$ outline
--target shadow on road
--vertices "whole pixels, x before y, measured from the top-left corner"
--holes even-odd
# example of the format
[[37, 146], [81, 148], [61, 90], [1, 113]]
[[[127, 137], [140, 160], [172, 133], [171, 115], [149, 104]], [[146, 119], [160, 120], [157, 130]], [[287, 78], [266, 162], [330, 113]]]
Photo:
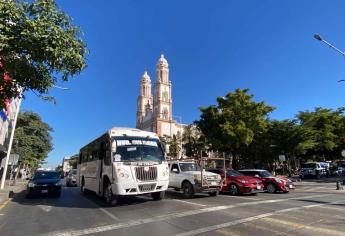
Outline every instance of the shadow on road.
[[[61, 197], [56, 197], [44, 194], [26, 198], [26, 192], [25, 190], [15, 195], [12, 201], [24, 205], [39, 205], [59, 207], [68, 208], [106, 208], [111, 206], [106, 205], [102, 198], [98, 196], [93, 192], [89, 192], [84, 195], [80, 192], [79, 188], [69, 187], [63, 187]], [[150, 194], [145, 195], [137, 196], [130, 196], [122, 197], [117, 205], [111, 207], [116, 207], [128, 205], [132, 205], [141, 204], [149, 201], [153, 201]], [[166, 198], [170, 198], [169, 195], [170, 195], [167, 191]]]
[[[329, 201], [318, 200], [306, 199], [299, 199], [296, 201], [311, 203], [322, 204], [326, 204], [331, 206], [344, 207], [345, 207], [345, 203], [337, 203], [333, 203]], [[345, 202], [345, 200], [343, 201]]]

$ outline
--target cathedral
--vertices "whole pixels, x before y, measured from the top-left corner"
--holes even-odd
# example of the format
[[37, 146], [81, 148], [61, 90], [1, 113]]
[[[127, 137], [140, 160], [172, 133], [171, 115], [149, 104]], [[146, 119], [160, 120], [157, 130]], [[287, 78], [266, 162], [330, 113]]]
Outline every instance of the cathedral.
[[156, 79], [153, 90], [153, 95], [152, 97], [151, 85], [151, 81], [150, 77], [146, 71], [142, 76], [140, 83], [140, 89], [137, 101], [137, 112], [136, 127], [142, 130], [154, 132], [160, 136], [164, 136], [166, 135], [172, 137], [173, 135], [182, 134], [184, 126], [173, 119], [172, 110], [172, 84], [169, 78], [169, 67], [168, 62], [162, 54], [156, 65]]

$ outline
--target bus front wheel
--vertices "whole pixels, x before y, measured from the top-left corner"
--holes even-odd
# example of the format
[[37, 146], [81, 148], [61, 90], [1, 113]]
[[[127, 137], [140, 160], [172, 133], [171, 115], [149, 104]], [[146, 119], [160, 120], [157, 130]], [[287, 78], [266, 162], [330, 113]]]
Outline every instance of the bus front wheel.
[[119, 199], [120, 198], [112, 193], [112, 189], [111, 184], [109, 184], [104, 186], [104, 190], [103, 190], [105, 202], [108, 204], [106, 205], [112, 206], [117, 205]]

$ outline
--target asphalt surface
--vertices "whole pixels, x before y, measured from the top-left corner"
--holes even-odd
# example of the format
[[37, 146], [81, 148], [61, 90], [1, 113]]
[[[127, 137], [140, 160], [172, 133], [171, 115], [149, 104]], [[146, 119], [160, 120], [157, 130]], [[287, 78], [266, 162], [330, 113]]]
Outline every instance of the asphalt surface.
[[299, 182], [296, 190], [287, 194], [278, 193], [274, 194], [262, 193], [252, 196], [233, 196], [222, 194], [216, 197], [210, 197], [206, 195], [200, 195], [192, 199], [183, 199], [179, 193], [172, 191], [168, 192], [165, 199], [161, 201], [154, 201], [148, 196], [127, 198], [122, 200], [119, 206], [113, 207], [106, 207], [102, 200], [93, 194], [83, 196], [76, 187], [64, 187], [61, 198], [45, 197], [26, 199], [23, 193], [19, 194], [0, 210], [0, 236], [9, 236], [38, 235], [50, 236], [85, 235], [156, 235], [229, 235], [244, 236], [253, 235], [257, 236], [284, 235], [313, 235], [332, 236], [345, 235], [345, 190], [341, 191], [335, 190], [335, 183]]

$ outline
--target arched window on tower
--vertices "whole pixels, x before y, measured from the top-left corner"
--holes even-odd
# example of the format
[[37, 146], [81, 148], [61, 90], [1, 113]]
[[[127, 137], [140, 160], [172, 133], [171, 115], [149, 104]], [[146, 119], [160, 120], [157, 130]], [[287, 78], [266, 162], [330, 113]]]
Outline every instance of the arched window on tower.
[[162, 94], [162, 98], [164, 102], [165, 101], [168, 102], [169, 100], [168, 92], [166, 91], [165, 90]]
[[163, 109], [163, 113], [162, 116], [163, 114], [163, 119], [166, 119], [167, 120], [169, 116], [168, 115], [168, 109], [166, 108]]

